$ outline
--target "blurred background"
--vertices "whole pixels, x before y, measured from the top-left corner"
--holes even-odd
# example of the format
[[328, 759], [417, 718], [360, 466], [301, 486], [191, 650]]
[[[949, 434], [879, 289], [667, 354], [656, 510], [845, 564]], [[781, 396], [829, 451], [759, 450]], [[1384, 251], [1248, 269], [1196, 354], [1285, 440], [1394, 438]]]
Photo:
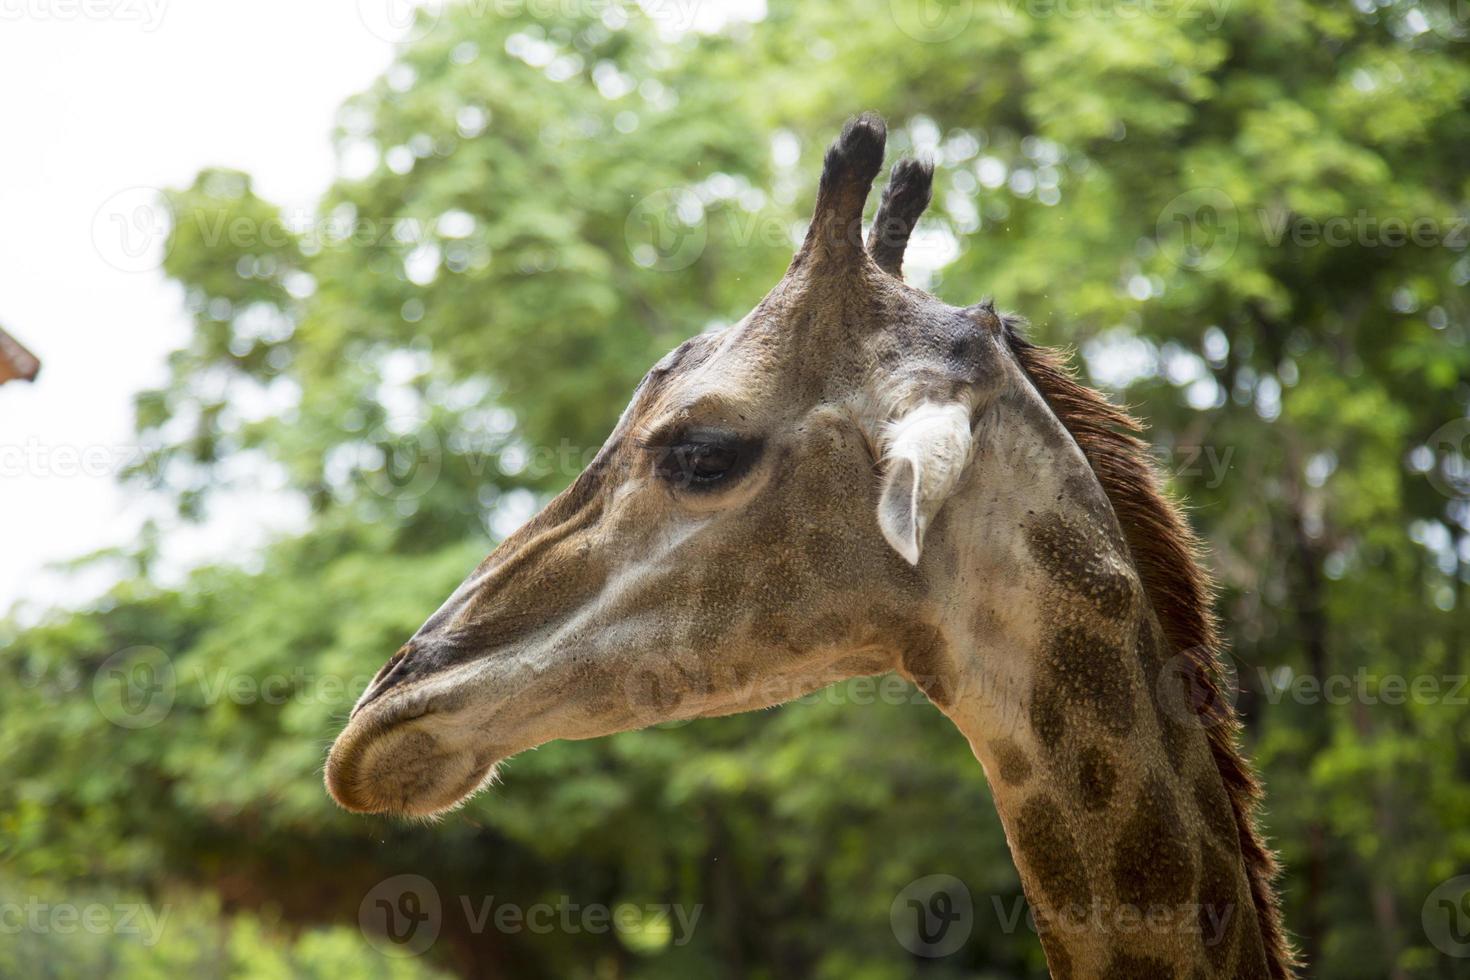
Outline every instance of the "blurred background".
[[[1076, 347], [1085, 375], [1149, 419], [1159, 461], [1209, 543], [1246, 739], [1269, 788], [1265, 824], [1285, 860], [1285, 914], [1318, 977], [1470, 977], [1470, 416], [1470, 4], [1463, 0], [850, 0], [466, 0], [451, 4], [17, 0], [0, 7], [0, 325], [41, 362], [0, 389], [0, 964], [2, 977], [1018, 977], [1044, 975], [1044, 961], [979, 768], [952, 726], [905, 684], [840, 686], [773, 711], [545, 747], [506, 766], [502, 785], [432, 826], [345, 815], [321, 788], [323, 753], [364, 683], [488, 550], [574, 477], [609, 431], [642, 372], [685, 336], [738, 319], [777, 280], [805, 226], [823, 149], [847, 115], [872, 107], [890, 120], [890, 158], [912, 149], [937, 161], [935, 203], [909, 250], [909, 279], [958, 304], [989, 296], [1032, 319], [1036, 340]], [[915, 938], [901, 910], [938, 881], [964, 914], [942, 950]]]

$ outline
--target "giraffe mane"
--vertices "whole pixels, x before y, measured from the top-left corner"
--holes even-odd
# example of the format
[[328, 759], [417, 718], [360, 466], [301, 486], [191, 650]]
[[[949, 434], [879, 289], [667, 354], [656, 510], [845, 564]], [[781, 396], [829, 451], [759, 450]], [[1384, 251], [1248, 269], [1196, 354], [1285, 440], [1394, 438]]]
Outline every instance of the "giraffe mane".
[[1239, 747], [1241, 724], [1232, 704], [1219, 691], [1221, 638], [1213, 609], [1214, 585], [1203, 563], [1201, 543], [1176, 504], [1164, 491], [1143, 434], [1146, 425], [1097, 391], [1079, 382], [1067, 351], [1032, 344], [1019, 332], [1025, 321], [1013, 316], [999, 317], [1009, 347], [1034, 386], [1082, 450], [1116, 514], [1144, 588], [1171, 649], [1183, 654], [1198, 700], [1205, 703], [1200, 720], [1206, 725], [1210, 749], [1231, 803], [1248, 880], [1273, 980], [1291, 980], [1300, 962], [1283, 928], [1275, 883], [1279, 870], [1277, 858], [1256, 825], [1262, 789], [1250, 763]]

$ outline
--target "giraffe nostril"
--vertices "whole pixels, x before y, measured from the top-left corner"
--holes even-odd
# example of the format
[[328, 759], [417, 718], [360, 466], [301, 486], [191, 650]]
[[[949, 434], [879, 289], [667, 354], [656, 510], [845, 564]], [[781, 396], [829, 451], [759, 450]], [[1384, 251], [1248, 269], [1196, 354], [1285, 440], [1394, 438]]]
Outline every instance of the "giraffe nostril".
[[411, 644], [406, 644], [388, 660], [373, 677], [370, 683], [369, 688], [385, 677], [388, 673], [394, 669], [404, 660], [411, 649]]
[[353, 717], [360, 712], [365, 706], [416, 672], [410, 657], [414, 650], [413, 643], [406, 644], [386, 662], [374, 677], [352, 710]]

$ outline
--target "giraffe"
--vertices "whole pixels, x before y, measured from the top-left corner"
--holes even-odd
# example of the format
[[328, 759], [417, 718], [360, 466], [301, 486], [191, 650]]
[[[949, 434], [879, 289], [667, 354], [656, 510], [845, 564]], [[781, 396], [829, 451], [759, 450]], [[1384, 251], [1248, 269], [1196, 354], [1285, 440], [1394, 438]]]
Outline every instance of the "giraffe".
[[565, 491], [490, 554], [374, 677], [330, 751], [324, 774], [330, 794], [347, 810], [432, 817], [490, 783], [498, 761], [551, 740], [591, 738], [675, 719], [768, 707], [848, 677], [895, 671], [914, 682], [966, 737], [986, 776], [1055, 978], [1292, 978], [1297, 967], [1274, 897], [1275, 859], [1255, 826], [1260, 787], [1240, 751], [1235, 710], [1216, 690], [1218, 634], [1195, 536], [1163, 493], [1134, 419], [1076, 380], [1061, 355], [1023, 339], [1020, 322], [985, 302], [957, 309], [902, 281], [902, 260], [911, 231], [931, 198], [932, 167], [908, 158], [895, 164], [865, 242], [861, 215], [884, 156], [885, 124], [871, 112], [850, 121], [826, 153], [812, 222], [784, 277], [741, 322], [689, 339], [649, 370], [599, 454]]

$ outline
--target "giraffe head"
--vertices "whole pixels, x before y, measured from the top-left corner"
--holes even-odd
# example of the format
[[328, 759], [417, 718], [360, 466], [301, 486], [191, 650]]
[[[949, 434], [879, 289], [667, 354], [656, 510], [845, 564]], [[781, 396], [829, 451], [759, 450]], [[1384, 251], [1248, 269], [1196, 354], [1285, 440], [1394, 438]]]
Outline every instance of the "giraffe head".
[[[739, 324], [686, 342], [650, 370], [594, 462], [537, 517], [502, 543], [377, 674], [332, 749], [325, 772], [330, 793], [349, 810], [427, 815], [449, 809], [488, 781], [498, 760], [554, 739], [594, 737], [675, 719], [731, 713], [776, 704], [848, 676], [896, 670], [915, 680], [961, 729], [993, 779], [992, 790], [1056, 975], [1290, 977], [1293, 963], [1271, 889], [1274, 861], [1252, 824], [1257, 787], [1234, 742], [1235, 717], [1209, 697], [1211, 724], [1174, 714], [1178, 678], [1168, 664], [1182, 658], [1207, 693], [1212, 691], [1216, 635], [1207, 582], [1188, 526], [1163, 494], [1132, 419], [1062, 370], [1059, 358], [1016, 337], [987, 305], [957, 309], [902, 283], [899, 273], [906, 242], [929, 198], [930, 170], [910, 160], [896, 165], [865, 244], [860, 233], [864, 204], [883, 159], [884, 125], [867, 115], [850, 123], [827, 153], [811, 227], [784, 278]], [[1115, 924], [1114, 913], [1165, 912], [1147, 932]], [[1203, 940], [1202, 913], [1223, 913], [1218, 942]]]
[[385, 665], [361, 698], [327, 760], [326, 783], [339, 804], [356, 811], [431, 814], [455, 805], [488, 781], [498, 760], [554, 739], [594, 737], [679, 718], [725, 714], [777, 704], [846, 677], [898, 669], [923, 682], [939, 641], [926, 614], [925, 537], [972, 456], [972, 422], [981, 406], [1017, 375], [995, 315], [988, 307], [955, 308], [902, 283], [900, 266], [909, 234], [929, 200], [931, 168], [909, 159], [895, 165], [866, 244], [861, 234], [863, 208], [884, 156], [883, 121], [867, 114], [849, 123], [827, 153], [810, 230], [784, 277], [750, 314], [729, 328], [692, 338], [652, 367], [593, 463], [540, 514], [501, 544]]

